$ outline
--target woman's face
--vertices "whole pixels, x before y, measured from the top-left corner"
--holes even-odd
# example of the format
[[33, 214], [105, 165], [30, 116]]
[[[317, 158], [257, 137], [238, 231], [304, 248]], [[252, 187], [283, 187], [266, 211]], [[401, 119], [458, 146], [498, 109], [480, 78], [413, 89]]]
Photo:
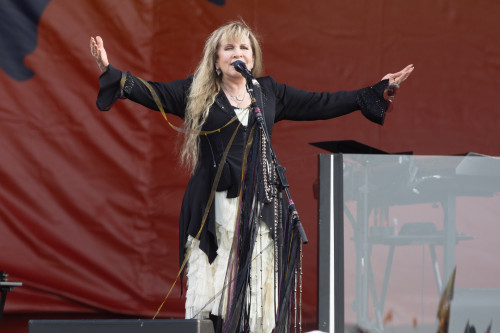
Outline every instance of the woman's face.
[[217, 53], [216, 68], [220, 68], [223, 76], [227, 77], [242, 78], [241, 74], [234, 69], [233, 63], [238, 60], [240, 60], [244, 62], [249, 70], [252, 70], [254, 63], [253, 51], [251, 45], [249, 38], [245, 36], [239, 40], [222, 40], [218, 48]]

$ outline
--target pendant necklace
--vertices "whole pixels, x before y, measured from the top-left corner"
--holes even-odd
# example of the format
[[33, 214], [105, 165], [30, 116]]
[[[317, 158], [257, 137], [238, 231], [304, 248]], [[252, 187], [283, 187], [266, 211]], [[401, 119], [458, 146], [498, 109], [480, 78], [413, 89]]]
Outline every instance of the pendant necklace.
[[[237, 108], [241, 108], [241, 104], [243, 101], [245, 96], [244, 93], [240, 96], [236, 94], [237, 95], [234, 95], [229, 92], [230, 98], [237, 104]], [[226, 89], [222, 88], [226, 91]]]
[[237, 104], [237, 108], [241, 108], [241, 104], [244, 98], [244, 95], [243, 97], [239, 97], [238, 95], [235, 96], [231, 95], [231, 99]]

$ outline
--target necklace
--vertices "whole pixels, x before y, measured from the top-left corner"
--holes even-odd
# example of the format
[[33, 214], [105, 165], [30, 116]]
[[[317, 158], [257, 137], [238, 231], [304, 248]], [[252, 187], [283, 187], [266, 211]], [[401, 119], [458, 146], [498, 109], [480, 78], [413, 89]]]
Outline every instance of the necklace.
[[241, 105], [244, 99], [245, 99], [245, 95], [244, 90], [241, 94], [241, 96], [237, 94], [235, 95], [232, 94], [226, 90], [224, 86], [222, 86], [223, 90], [228, 93], [231, 99], [232, 100], [237, 104], [237, 108], [241, 108]]
[[231, 99], [233, 99], [235, 101], [241, 101], [239, 102], [243, 101], [244, 96], [241, 97], [237, 95], [235, 96], [236, 95], [231, 95]]
[[237, 108], [241, 108], [241, 104], [244, 98], [244, 95], [243, 97], [239, 97], [238, 95], [235, 96], [231, 95], [231, 99], [237, 104]]

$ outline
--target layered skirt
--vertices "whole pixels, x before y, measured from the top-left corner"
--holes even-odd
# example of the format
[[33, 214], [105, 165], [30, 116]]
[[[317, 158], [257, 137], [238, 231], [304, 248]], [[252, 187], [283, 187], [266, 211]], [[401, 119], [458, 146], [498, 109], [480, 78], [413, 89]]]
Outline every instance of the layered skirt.
[[[227, 193], [224, 191], [215, 193], [215, 210], [218, 246], [217, 256], [213, 263], [209, 263], [207, 255], [199, 247], [199, 241], [189, 236], [186, 246], [187, 253], [190, 253], [187, 269], [186, 319], [207, 319], [210, 314], [223, 317], [226, 313], [227, 297], [225, 290], [229, 278], [227, 274], [229, 259], [234, 238], [236, 222], [238, 218], [239, 198], [226, 198]], [[250, 281], [247, 296], [247, 309], [249, 309], [250, 325], [251, 332], [271, 332], [275, 325], [275, 314], [274, 255], [274, 247], [272, 238], [268, 227], [265, 223], [261, 222], [255, 242], [250, 269]]]

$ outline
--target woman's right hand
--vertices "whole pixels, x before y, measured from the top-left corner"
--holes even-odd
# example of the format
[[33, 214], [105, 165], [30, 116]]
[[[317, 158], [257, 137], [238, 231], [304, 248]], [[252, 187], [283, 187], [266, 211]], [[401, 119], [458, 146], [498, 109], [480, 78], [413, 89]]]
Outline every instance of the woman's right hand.
[[99, 36], [94, 37], [96, 38], [92, 37], [90, 39], [90, 46], [91, 52], [97, 63], [101, 71], [102, 72], [106, 71], [109, 64], [109, 63], [106, 52], [103, 45], [103, 41], [101, 37]]

